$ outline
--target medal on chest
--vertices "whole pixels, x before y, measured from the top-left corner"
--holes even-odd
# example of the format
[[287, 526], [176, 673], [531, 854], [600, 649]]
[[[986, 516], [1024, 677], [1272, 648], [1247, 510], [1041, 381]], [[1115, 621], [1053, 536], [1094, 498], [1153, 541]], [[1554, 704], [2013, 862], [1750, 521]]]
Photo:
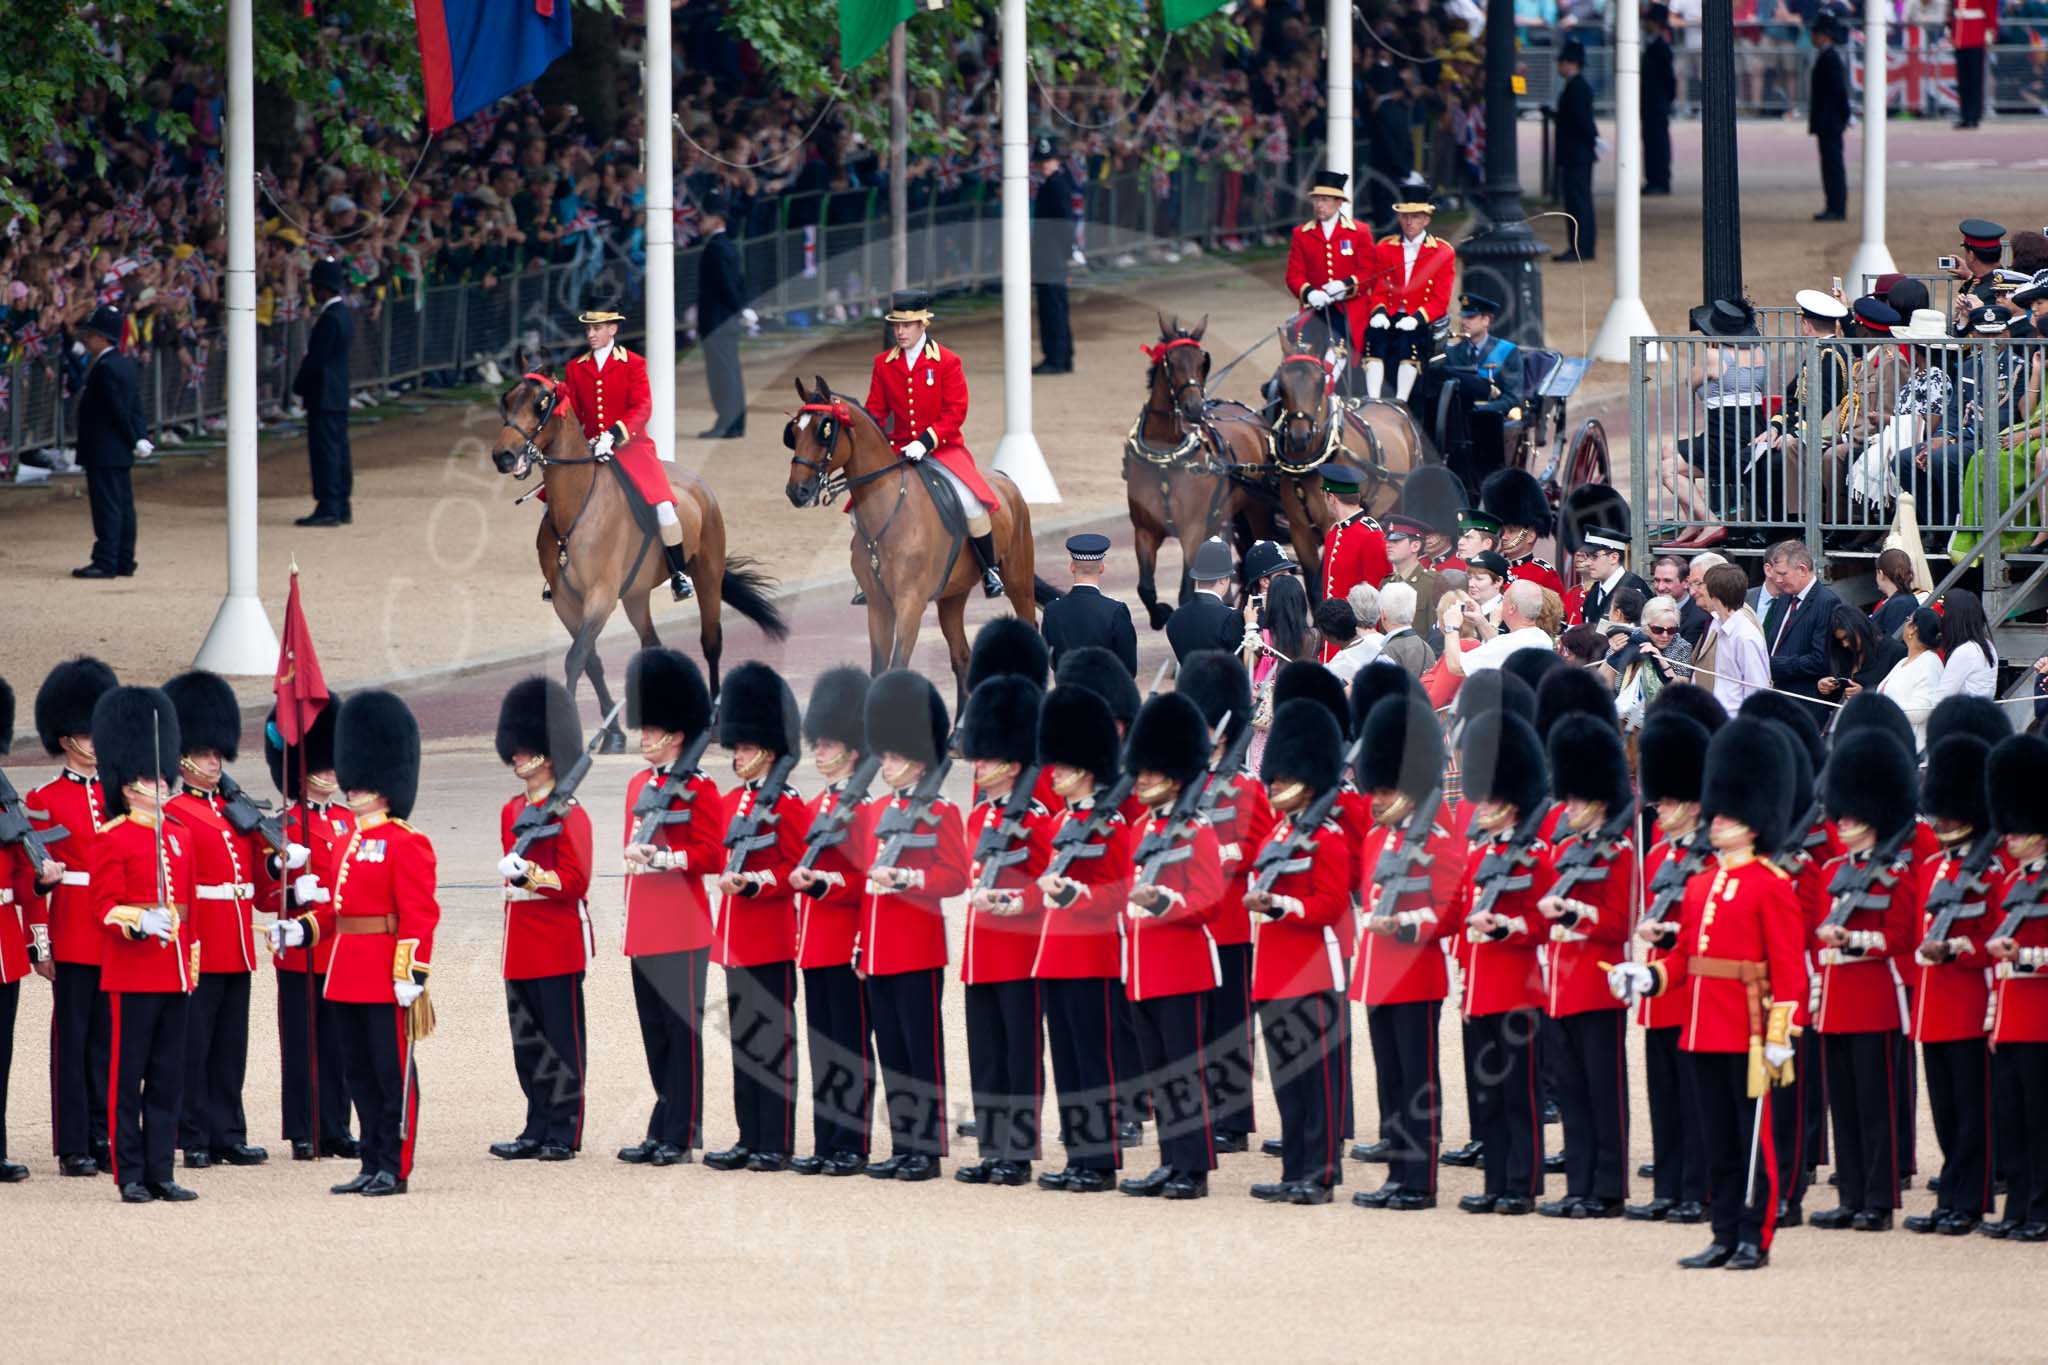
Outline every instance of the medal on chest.
[[382, 863], [385, 859], [386, 841], [381, 839], [363, 840], [358, 847], [357, 861], [364, 863]]

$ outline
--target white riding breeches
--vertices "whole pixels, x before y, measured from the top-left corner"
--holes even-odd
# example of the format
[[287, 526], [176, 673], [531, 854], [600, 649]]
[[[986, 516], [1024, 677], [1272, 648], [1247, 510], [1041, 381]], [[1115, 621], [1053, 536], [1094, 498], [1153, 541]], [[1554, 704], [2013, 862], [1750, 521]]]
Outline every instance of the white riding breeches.
[[970, 521], [987, 516], [991, 512], [957, 474], [938, 460], [927, 457], [926, 463], [937, 469], [954, 490], [966, 519]]

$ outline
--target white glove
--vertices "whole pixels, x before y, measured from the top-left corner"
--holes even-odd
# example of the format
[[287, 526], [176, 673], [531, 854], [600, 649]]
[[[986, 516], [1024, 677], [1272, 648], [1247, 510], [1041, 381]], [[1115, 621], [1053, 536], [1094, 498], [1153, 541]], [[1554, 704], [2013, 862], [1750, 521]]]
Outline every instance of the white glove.
[[175, 938], [175, 920], [171, 911], [161, 907], [152, 907], [143, 911], [140, 918], [140, 930], [144, 935], [156, 938], [164, 942], [168, 942]]
[[1333, 300], [1332, 295], [1324, 289], [1316, 288], [1309, 291], [1305, 299], [1311, 308], [1326, 308]]
[[1410, 333], [1418, 328], [1418, 318], [1412, 314], [1403, 316], [1395, 325], [1395, 329]]
[[496, 870], [503, 879], [509, 882], [515, 882], [524, 878], [531, 867], [530, 862], [517, 854], [508, 852], [496, 863]]
[[1791, 1045], [1767, 1043], [1763, 1050], [1763, 1056], [1767, 1065], [1773, 1069], [1779, 1068], [1794, 1058], [1796, 1052]]
[[759, 316], [756, 310], [750, 307], [741, 309], [741, 315], [744, 321], [750, 326], [756, 326], [759, 322]]
[[1656, 980], [1654, 972], [1646, 964], [1627, 962], [1614, 965], [1608, 972], [1608, 983], [1610, 991], [1618, 1000], [1629, 1003], [1649, 992]]
[[1386, 312], [1378, 312], [1370, 319], [1369, 326], [1374, 329], [1385, 330], [1390, 326], [1390, 320]]
[[1330, 281], [1325, 287], [1325, 292], [1332, 301], [1338, 301], [1348, 297], [1351, 291], [1351, 287], [1348, 281]]
[[398, 1005], [409, 1009], [424, 991], [424, 986], [410, 981], [396, 981], [394, 985], [394, 995]]
[[311, 873], [303, 873], [294, 880], [292, 887], [293, 896], [300, 905], [324, 904], [330, 900], [330, 895], [320, 884], [317, 876]]
[[286, 853], [286, 871], [297, 871], [305, 866], [310, 856], [310, 851], [308, 847], [301, 844], [288, 842]]
[[133, 456], [138, 459], [145, 459], [153, 455], [156, 448], [151, 440], [145, 437], [137, 441], [133, 449]]
[[608, 428], [593, 442], [591, 447], [593, 455], [600, 457], [606, 456], [613, 452], [615, 441], [614, 431]]
[[306, 932], [304, 924], [295, 919], [284, 919], [276, 922], [270, 927], [271, 946], [274, 954], [280, 953], [286, 949], [306, 946]]
[[921, 438], [915, 439], [906, 446], [901, 453], [905, 459], [913, 461], [921, 460], [929, 453], [929, 449]]

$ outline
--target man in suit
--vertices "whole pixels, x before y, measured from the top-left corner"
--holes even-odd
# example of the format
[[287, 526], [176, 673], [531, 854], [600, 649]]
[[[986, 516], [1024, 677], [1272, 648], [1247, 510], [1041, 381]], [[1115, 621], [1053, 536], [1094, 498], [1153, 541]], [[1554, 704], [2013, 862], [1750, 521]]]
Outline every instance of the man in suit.
[[314, 264], [309, 281], [316, 301], [315, 321], [292, 389], [306, 406], [309, 462], [315, 507], [310, 515], [295, 520], [300, 527], [334, 527], [351, 522], [352, 466], [347, 425], [349, 405], [349, 359], [354, 331], [353, 313], [343, 296], [348, 281], [341, 262], [329, 257]]
[[1244, 618], [1224, 601], [1224, 594], [1235, 567], [1230, 545], [1222, 538], [1210, 538], [1197, 549], [1190, 570], [1194, 590], [1188, 601], [1177, 608], [1169, 618], [1164, 629], [1177, 661], [1199, 651], [1217, 649], [1234, 654], [1243, 642]]
[[746, 393], [739, 353], [741, 326], [755, 321], [754, 311], [746, 305], [747, 293], [740, 251], [727, 230], [725, 199], [713, 194], [705, 203], [699, 218], [705, 235], [698, 263], [698, 328], [715, 422], [698, 439], [738, 439], [745, 435]]
[[1832, 7], [1819, 9], [1812, 19], [1812, 38], [1816, 56], [1811, 77], [1809, 131], [1817, 141], [1824, 198], [1824, 210], [1814, 215], [1814, 221], [1844, 221], [1846, 217], [1847, 189], [1843, 142], [1851, 111], [1848, 65], [1838, 46], [1844, 32], [1840, 16]]
[[[1794, 538], [1774, 545], [1766, 552], [1764, 567], [1768, 597], [1758, 605], [1775, 688], [1817, 700], [1819, 679], [1830, 674], [1828, 651], [1834, 613], [1841, 601], [1831, 590], [1817, 581], [1814, 558], [1803, 542]], [[1816, 722], [1826, 720], [1816, 707]]]
[[1073, 343], [1068, 310], [1067, 268], [1074, 245], [1076, 185], [1061, 155], [1057, 140], [1043, 135], [1033, 143], [1034, 168], [1041, 177], [1032, 205], [1031, 271], [1044, 359], [1032, 372], [1041, 375], [1071, 374], [1073, 366]]
[[1555, 65], [1561, 83], [1555, 108], [1556, 168], [1563, 210], [1575, 220], [1575, 237], [1552, 259], [1562, 262], [1593, 261], [1597, 242], [1597, 221], [1592, 189], [1593, 169], [1598, 154], [1593, 89], [1584, 75], [1585, 50], [1582, 43], [1570, 39], [1560, 47]]
[[1664, 3], [1646, 5], [1642, 17], [1642, 48], [1640, 72], [1640, 101], [1644, 171], [1644, 195], [1669, 195], [1671, 170], [1670, 118], [1677, 92], [1674, 57], [1670, 39], [1670, 10]]
[[1627, 567], [1628, 540], [1626, 532], [1603, 528], [1589, 528], [1582, 532], [1584, 546], [1591, 559], [1594, 578], [1585, 595], [1582, 616], [1585, 624], [1594, 625], [1605, 619], [1615, 594], [1623, 589], [1635, 588], [1646, 602], [1653, 594], [1649, 584]]
[[132, 463], [153, 453], [140, 400], [136, 366], [119, 348], [124, 322], [119, 310], [104, 305], [94, 311], [74, 346], [87, 357], [78, 385], [76, 419], [78, 464], [85, 470], [94, 541], [91, 563], [72, 572], [74, 578], [99, 579], [132, 576], [135, 571], [136, 518], [131, 483]]
[[1064, 652], [1088, 646], [1101, 646], [1111, 651], [1134, 676], [1137, 668], [1135, 630], [1127, 603], [1104, 595], [1099, 585], [1110, 540], [1105, 534], [1085, 533], [1070, 537], [1066, 542], [1074, 585], [1067, 594], [1044, 607], [1041, 629], [1049, 648], [1052, 665], [1056, 670]]

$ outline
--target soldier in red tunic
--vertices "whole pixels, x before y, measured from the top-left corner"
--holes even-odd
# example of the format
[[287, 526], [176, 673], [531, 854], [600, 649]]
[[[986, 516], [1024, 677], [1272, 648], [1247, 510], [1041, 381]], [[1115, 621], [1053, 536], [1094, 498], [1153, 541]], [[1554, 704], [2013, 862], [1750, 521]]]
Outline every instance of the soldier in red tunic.
[[83, 657], [57, 664], [41, 684], [34, 703], [36, 729], [47, 754], [64, 759], [58, 775], [23, 797], [39, 830], [63, 829], [65, 837], [49, 842], [50, 856], [62, 866], [62, 881], [48, 894], [45, 963], [37, 968], [54, 986], [50, 1040], [53, 1144], [63, 1176], [92, 1177], [111, 1159], [108, 1146], [109, 1008], [100, 984], [103, 932], [90, 887], [93, 842], [106, 813], [92, 740], [92, 714], [98, 699], [118, 685], [113, 671], [98, 659]]
[[157, 689], [125, 687], [108, 691], [94, 709], [92, 740], [103, 780], [106, 821], [93, 845], [91, 894], [95, 916], [103, 928], [101, 985], [107, 996], [111, 1022], [110, 1105], [111, 1172], [124, 1203], [185, 1202], [198, 1197], [173, 1179], [175, 1147], [185, 1073], [185, 1040], [190, 998], [199, 970], [200, 943], [190, 914], [195, 902], [192, 834], [166, 811], [180, 751], [178, 716], [170, 699]]
[[2003, 920], [2003, 891], [2015, 867], [2001, 855], [2001, 841], [1993, 828], [1985, 783], [1990, 747], [1980, 735], [1957, 732], [1931, 745], [1922, 784], [1921, 805], [1943, 846], [1941, 857], [1921, 860], [1921, 888], [1926, 920], [1915, 956], [1911, 1033], [1920, 1045], [1931, 1117], [1943, 1158], [1937, 1205], [1930, 1213], [1905, 1217], [1903, 1225], [1909, 1232], [1959, 1236], [1977, 1229], [1992, 1203], [1991, 1057], [1987, 1026], [1991, 981], [1986, 943]]
[[732, 1049], [734, 1105], [740, 1135], [734, 1147], [706, 1153], [705, 1164], [715, 1169], [772, 1172], [787, 1169], [794, 1150], [799, 1069], [796, 1038], [798, 895], [791, 876], [805, 850], [810, 810], [787, 779], [801, 755], [801, 719], [793, 693], [781, 676], [765, 664], [749, 660], [728, 676], [718, 707], [720, 744], [732, 751], [737, 783], [726, 799], [725, 863], [717, 881], [721, 896], [713, 959], [724, 968], [727, 986], [727, 1026]]
[[385, 691], [365, 691], [343, 702], [336, 724], [336, 779], [358, 821], [339, 865], [331, 900], [272, 929], [273, 950], [312, 946], [337, 937], [325, 987], [326, 998], [336, 1003], [349, 1086], [361, 1126], [359, 1174], [331, 1189], [333, 1194], [381, 1197], [406, 1193], [417, 1138], [420, 1095], [412, 1046], [431, 1026], [431, 1006], [424, 1002], [439, 917], [436, 856], [428, 837], [407, 823], [418, 791], [420, 744], [418, 725], [402, 700]]
[[1305, 348], [1319, 354], [1334, 343], [1354, 357], [1364, 345], [1362, 329], [1375, 286], [1374, 245], [1369, 231], [1346, 214], [1348, 176], [1341, 172], [1319, 171], [1308, 193], [1313, 218], [1292, 230], [1286, 276], [1287, 288], [1312, 315], [1303, 329]]
[[517, 1138], [491, 1144], [490, 1154], [503, 1160], [568, 1161], [580, 1151], [586, 1104], [587, 1028], [582, 985], [595, 944], [588, 907], [593, 852], [590, 816], [571, 796], [566, 809], [546, 820], [558, 829], [535, 837], [516, 853], [517, 823], [531, 808], [549, 804], [559, 778], [577, 759], [584, 743], [575, 704], [561, 683], [533, 676], [514, 684], [502, 699], [495, 735], [495, 750], [524, 786], [501, 807], [499, 875], [504, 881], [501, 963], [515, 1072], [525, 1099], [525, 1115]]
[[1384, 533], [1379, 523], [1362, 508], [1364, 474], [1355, 467], [1336, 460], [1323, 465], [1321, 472], [1324, 491], [1337, 508], [1338, 519], [1325, 534], [1322, 560], [1323, 590], [1326, 597], [1342, 601], [1359, 582], [1377, 588], [1392, 571], [1386, 552]]
[[1449, 812], [1443, 809], [1444, 753], [1441, 730], [1427, 702], [1411, 695], [1383, 696], [1366, 715], [1359, 782], [1370, 798], [1374, 826], [1363, 847], [1360, 870], [1367, 911], [1350, 998], [1363, 1003], [1381, 1104], [1381, 1140], [1389, 1178], [1375, 1190], [1354, 1193], [1354, 1205], [1414, 1212], [1435, 1207], [1442, 1124], [1442, 1094], [1437, 1045], [1441, 1007], [1450, 990], [1445, 941], [1463, 927], [1469, 890], [1467, 841], [1450, 829]]
[[933, 318], [930, 295], [918, 289], [894, 293], [886, 319], [894, 345], [874, 359], [865, 407], [888, 436], [898, 454], [914, 463], [932, 457], [958, 496], [973, 550], [982, 571], [985, 596], [993, 600], [1004, 594], [989, 514], [999, 503], [963, 442], [962, 430], [968, 413], [969, 391], [959, 356], [930, 339], [926, 331]]
[[1716, 866], [1690, 879], [1669, 954], [1653, 963], [1617, 963], [1609, 973], [1609, 989], [1625, 1001], [1658, 996], [1691, 981], [1694, 992], [1681, 1043], [1694, 1075], [1709, 1179], [1714, 1240], [1705, 1250], [1680, 1260], [1681, 1268], [1755, 1269], [1766, 1265], [1776, 1221], [1778, 1171], [1768, 1128], [1769, 1089], [1790, 1079], [1794, 1006], [1806, 992], [1802, 921], [1789, 879], [1754, 849], [1782, 846], [1790, 826], [1791, 749], [1779, 730], [1767, 722], [1738, 717], [1720, 728], [1709, 745], [1701, 806], [1710, 816]]
[[[13, 1042], [20, 981], [32, 971], [47, 976], [48, 932], [45, 897], [62, 883], [63, 865], [52, 858], [32, 859], [25, 844], [18, 841], [0, 845], [0, 1183], [14, 1183], [29, 1177], [28, 1167], [7, 1160], [5, 1106], [13, 1054]], [[0, 755], [5, 755], [11, 743], [15, 712], [14, 692], [0, 679]]]
[[2048, 739], [2019, 734], [1996, 744], [1990, 758], [1986, 788], [1996, 825], [2004, 839], [2006, 856], [2018, 866], [2004, 890], [2002, 919], [1984, 946], [1994, 962], [1994, 994], [1989, 1017], [1998, 1128], [1995, 1147], [2009, 1186], [2003, 1220], [1983, 1225], [1983, 1232], [1998, 1238], [2028, 1242], [2048, 1242], [2048, 800], [2040, 778], [2048, 768]]
[[702, 1140], [703, 1052], [702, 1027], [712, 926], [702, 878], [722, 865], [723, 803], [715, 783], [694, 765], [680, 766], [686, 750], [699, 755], [713, 712], [707, 686], [695, 663], [677, 651], [657, 647], [640, 651], [630, 660], [627, 678], [628, 724], [638, 728], [640, 753], [648, 768], [629, 779], [624, 807], [625, 929], [622, 950], [630, 961], [636, 1013], [655, 1100], [643, 1140], [618, 1151], [622, 1162], [659, 1166], [689, 1163]]
[[1508, 562], [1508, 576], [1502, 590], [1512, 583], [1530, 580], [1562, 597], [1565, 585], [1554, 567], [1533, 553], [1537, 538], [1552, 525], [1553, 515], [1546, 495], [1534, 476], [1522, 469], [1503, 469], [1490, 474], [1481, 486], [1481, 506], [1484, 513], [1501, 523], [1497, 550]]
[[1405, 403], [1434, 348], [1434, 329], [1446, 316], [1452, 299], [1456, 266], [1456, 248], [1428, 231], [1435, 205], [1424, 198], [1394, 203], [1398, 231], [1377, 243], [1374, 261], [1377, 283], [1370, 300], [1366, 336], [1371, 357], [1366, 364], [1366, 390], [1374, 400], [1382, 396], [1386, 365], [1396, 364], [1395, 401]]
[[567, 363], [561, 388], [574, 409], [594, 455], [615, 459], [654, 511], [675, 601], [694, 597], [694, 587], [685, 567], [687, 556], [674, 501], [675, 495], [662, 466], [663, 459], [645, 429], [652, 414], [651, 389], [645, 359], [616, 343], [617, 330], [625, 315], [614, 306], [599, 305], [579, 315], [590, 352]]

